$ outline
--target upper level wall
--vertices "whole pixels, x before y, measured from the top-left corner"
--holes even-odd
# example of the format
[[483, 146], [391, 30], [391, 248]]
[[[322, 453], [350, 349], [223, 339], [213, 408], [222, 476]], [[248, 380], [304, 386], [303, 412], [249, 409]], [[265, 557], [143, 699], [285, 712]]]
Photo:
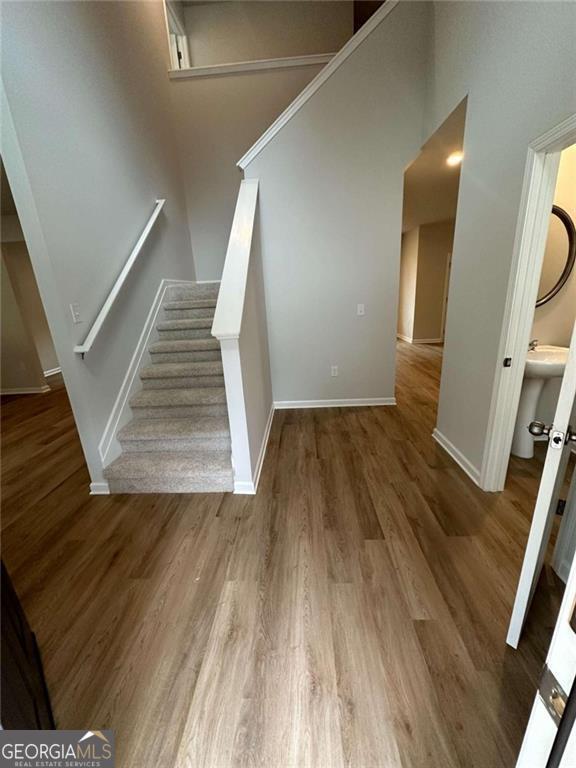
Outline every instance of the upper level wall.
[[220, 280], [241, 176], [236, 166], [237, 160], [301, 91], [320, 70], [321, 66], [315, 65], [295, 68], [235, 73], [214, 77], [172, 80], [170, 84], [173, 110], [176, 124], [180, 158], [186, 192], [189, 224], [197, 275], [200, 280]]
[[576, 4], [558, 2], [434, 2], [434, 36], [431, 62], [428, 71], [426, 135], [430, 135], [454, 107], [468, 94], [465, 136], [453, 254], [438, 428], [477, 469], [481, 467], [496, 365], [502, 364], [497, 358], [528, 147], [531, 141], [576, 112], [576, 47], [573, 42], [576, 29]]
[[[426, 37], [430, 8], [428, 3], [409, 2], [398, 5], [316, 92], [247, 167], [246, 176], [260, 178], [261, 237], [269, 330], [274, 400], [283, 401], [393, 397], [394, 381], [403, 177], [404, 170], [421, 146], [426, 57]], [[356, 303], [365, 303], [366, 316], [357, 317]], [[339, 365], [339, 377], [330, 377], [331, 365]]]
[[184, 12], [192, 66], [198, 66], [331, 52], [338, 51], [353, 34], [353, 3], [347, 0], [322, 0], [261, 2], [250, 0], [246, 2], [241, 0], [233, 2], [205, 2], [189, 4], [184, 7]]
[[[194, 269], [171, 120], [163, 7], [160, 2], [24, 2], [2, 3], [2, 79], [17, 139], [4, 159], [57, 352], [61, 364], [93, 480], [101, 470], [97, 447], [161, 278], [194, 279]], [[157, 197], [168, 199], [162, 216], [90, 355], [83, 361], [72, 352], [74, 345], [82, 341], [150, 215]], [[68, 304], [78, 302], [83, 322], [74, 326]]]

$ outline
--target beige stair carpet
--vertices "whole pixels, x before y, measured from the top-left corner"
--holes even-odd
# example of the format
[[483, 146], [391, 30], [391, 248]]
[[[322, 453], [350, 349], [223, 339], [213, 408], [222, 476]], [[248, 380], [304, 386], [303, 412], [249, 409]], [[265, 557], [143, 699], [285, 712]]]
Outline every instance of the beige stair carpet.
[[164, 318], [157, 323], [158, 339], [149, 348], [150, 364], [142, 368], [139, 374], [143, 388], [130, 399], [130, 406], [134, 418], [119, 431], [118, 438], [123, 453], [107, 467], [104, 473], [112, 493], [182, 493], [231, 491], [233, 487], [229, 425], [219, 342], [210, 335], [217, 297], [217, 286], [197, 285], [191, 286], [171, 286], [163, 310]]

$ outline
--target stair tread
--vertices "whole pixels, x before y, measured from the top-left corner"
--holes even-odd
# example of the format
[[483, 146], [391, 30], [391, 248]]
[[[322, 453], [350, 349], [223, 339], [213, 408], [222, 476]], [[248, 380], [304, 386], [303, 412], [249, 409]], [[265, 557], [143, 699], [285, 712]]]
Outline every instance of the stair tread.
[[200, 318], [187, 318], [162, 321], [157, 324], [157, 329], [160, 331], [181, 330], [210, 328], [213, 323], [213, 317], [202, 317]]
[[195, 418], [177, 418], [173, 419], [167, 418], [133, 420], [123, 427], [118, 434], [119, 440], [146, 440], [180, 438], [226, 437], [230, 435], [227, 416], [199, 416]]
[[153, 477], [183, 476], [189, 477], [192, 473], [208, 480], [215, 475], [228, 477], [232, 472], [230, 450], [224, 451], [197, 451], [171, 452], [165, 451], [141, 453], [123, 453], [109, 465], [104, 471], [106, 478], [121, 477], [140, 477], [144, 478]]
[[168, 407], [172, 406], [176, 407], [203, 404], [222, 404], [226, 402], [224, 387], [193, 387], [195, 388], [161, 389], [145, 389], [140, 391], [130, 399], [130, 406], [137, 407], [157, 406]]
[[201, 361], [199, 362], [167, 363], [154, 363], [143, 368], [140, 372], [140, 379], [169, 378], [187, 377], [185, 378], [208, 376], [218, 376], [223, 374], [222, 361]]
[[166, 310], [181, 310], [192, 309], [211, 308], [215, 308], [217, 302], [215, 298], [213, 299], [198, 299], [194, 300], [190, 299], [184, 300], [177, 300], [166, 302], [163, 308]]
[[213, 350], [219, 350], [220, 346], [219, 341], [214, 338], [208, 338], [204, 339], [179, 339], [154, 342], [149, 348], [151, 353], [174, 352], [181, 352]]

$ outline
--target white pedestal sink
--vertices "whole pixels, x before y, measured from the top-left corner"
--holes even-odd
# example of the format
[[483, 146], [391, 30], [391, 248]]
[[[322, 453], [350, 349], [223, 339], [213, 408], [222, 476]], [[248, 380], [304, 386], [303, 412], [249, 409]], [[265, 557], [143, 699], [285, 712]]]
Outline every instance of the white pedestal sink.
[[534, 439], [528, 430], [529, 424], [535, 420], [538, 403], [544, 385], [548, 379], [563, 376], [569, 348], [543, 345], [527, 353], [525, 370], [512, 447], [512, 454], [522, 458], [532, 458], [534, 453]]

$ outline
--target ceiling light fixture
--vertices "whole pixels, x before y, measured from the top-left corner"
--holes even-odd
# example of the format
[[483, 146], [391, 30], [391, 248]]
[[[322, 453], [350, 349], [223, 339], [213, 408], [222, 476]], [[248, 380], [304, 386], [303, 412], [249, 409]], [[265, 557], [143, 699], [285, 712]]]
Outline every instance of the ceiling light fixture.
[[447, 157], [446, 161], [447, 165], [453, 167], [457, 166], [462, 162], [463, 158], [463, 152], [457, 151], [452, 153]]

